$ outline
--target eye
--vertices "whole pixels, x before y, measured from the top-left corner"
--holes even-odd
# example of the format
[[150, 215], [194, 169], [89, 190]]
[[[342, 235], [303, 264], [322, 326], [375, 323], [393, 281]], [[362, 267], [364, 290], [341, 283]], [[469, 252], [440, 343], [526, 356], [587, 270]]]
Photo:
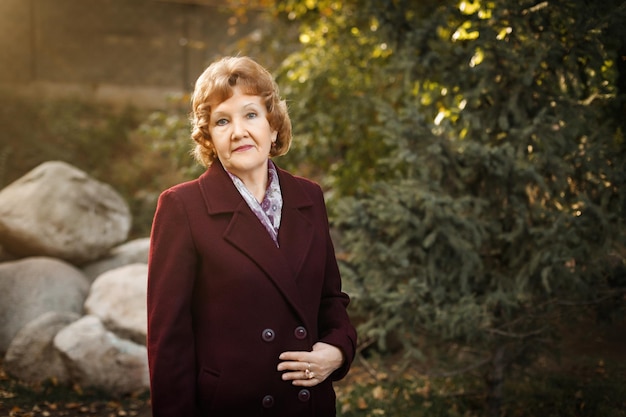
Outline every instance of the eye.
[[215, 122], [216, 126], [223, 126], [227, 124], [228, 122], [228, 120], [224, 118], [220, 118], [222, 119], [219, 119]]
[[257, 117], [257, 113], [255, 112], [250, 112], [246, 114], [246, 118], [251, 119], [255, 118]]

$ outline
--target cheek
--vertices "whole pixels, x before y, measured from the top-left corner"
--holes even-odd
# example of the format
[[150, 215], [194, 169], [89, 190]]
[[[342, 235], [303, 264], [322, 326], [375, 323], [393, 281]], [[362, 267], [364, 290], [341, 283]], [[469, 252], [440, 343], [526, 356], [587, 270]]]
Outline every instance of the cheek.
[[213, 137], [212, 141], [213, 147], [218, 154], [223, 154], [225, 153], [227, 149], [225, 146], [224, 141], [220, 140], [220, 138]]

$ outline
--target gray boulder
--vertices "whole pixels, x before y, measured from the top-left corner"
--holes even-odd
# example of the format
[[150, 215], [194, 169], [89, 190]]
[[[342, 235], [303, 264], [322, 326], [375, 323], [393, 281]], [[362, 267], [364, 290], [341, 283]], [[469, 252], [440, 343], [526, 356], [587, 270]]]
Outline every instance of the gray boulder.
[[115, 247], [102, 259], [94, 262], [83, 267], [83, 272], [92, 283], [97, 277], [103, 273], [116, 268], [134, 263], [148, 263], [148, 259], [150, 242], [150, 238], [139, 238]]
[[48, 380], [54, 380], [60, 383], [68, 382], [68, 374], [60, 354], [53, 346], [53, 340], [58, 331], [80, 318], [79, 314], [64, 312], [48, 312], [30, 322], [19, 331], [13, 339], [4, 358], [3, 366], [8, 373], [22, 381], [36, 384]]
[[89, 283], [82, 272], [75, 267], [61, 260], [43, 257], [34, 257], [0, 264], [0, 354], [4, 355], [16, 334], [28, 323], [45, 313], [52, 311], [82, 314], [83, 306], [89, 290]]
[[116, 395], [121, 395], [145, 391], [149, 388], [149, 379], [147, 355], [146, 347], [120, 338], [106, 329], [100, 320], [96, 316], [87, 315], [58, 332], [54, 340], [54, 345], [61, 353], [72, 381], [80, 386], [97, 388]]
[[121, 337], [128, 339], [140, 344], [145, 344], [147, 328], [147, 279], [148, 269], [147, 264], [141, 264], [137, 263], [114, 269], [101, 275], [93, 282], [84, 306], [86, 314], [97, 316], [107, 328]]
[[66, 163], [58, 161], [50, 161], [40, 165], [0, 191], [0, 243], [7, 251], [20, 257], [33, 256], [46, 256], [59, 258], [78, 265], [101, 258], [114, 246], [126, 240], [131, 226], [131, 215], [128, 206], [121, 196], [111, 187], [90, 177], [84, 172]]

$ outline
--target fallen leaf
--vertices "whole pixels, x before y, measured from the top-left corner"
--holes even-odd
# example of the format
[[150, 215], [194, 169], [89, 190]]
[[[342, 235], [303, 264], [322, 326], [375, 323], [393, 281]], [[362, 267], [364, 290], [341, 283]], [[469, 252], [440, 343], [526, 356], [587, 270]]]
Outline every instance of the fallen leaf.
[[368, 406], [364, 398], [363, 397], [359, 397], [359, 398], [357, 401], [357, 405], [359, 409], [364, 410], [368, 408]]
[[17, 395], [14, 393], [0, 389], [0, 398], [7, 399], [16, 397]]
[[373, 389], [372, 394], [373, 398], [379, 400], [380, 400], [384, 399], [385, 393], [385, 391], [382, 386], [377, 386]]

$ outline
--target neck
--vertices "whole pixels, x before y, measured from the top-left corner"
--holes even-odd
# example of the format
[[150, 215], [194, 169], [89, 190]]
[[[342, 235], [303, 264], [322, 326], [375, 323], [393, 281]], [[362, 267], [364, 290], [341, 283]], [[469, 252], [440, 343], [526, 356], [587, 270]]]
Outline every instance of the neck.
[[266, 189], [267, 189], [268, 179], [266, 173], [264, 181], [256, 181], [252, 182], [242, 179], [242, 181], [246, 187], [252, 194], [259, 203], [261, 203], [265, 195]]
[[232, 173], [240, 179], [248, 190], [255, 198], [259, 203], [261, 203], [265, 195], [267, 189], [269, 178], [267, 165], [265, 165], [265, 168], [250, 172], [238, 173]]

